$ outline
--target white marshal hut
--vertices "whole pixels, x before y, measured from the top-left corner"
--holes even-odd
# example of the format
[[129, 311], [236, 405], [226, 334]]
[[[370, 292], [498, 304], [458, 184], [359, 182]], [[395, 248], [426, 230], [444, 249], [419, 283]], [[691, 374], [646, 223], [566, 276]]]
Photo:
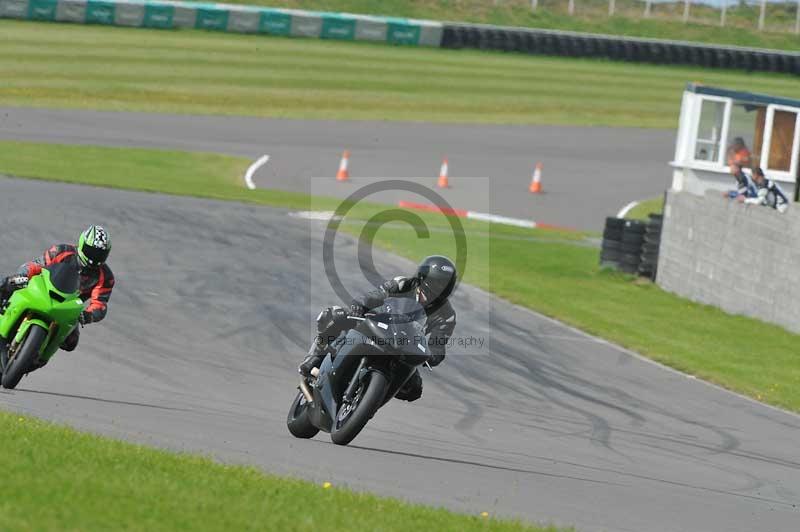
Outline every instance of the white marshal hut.
[[685, 191], [702, 195], [709, 189], [728, 190], [737, 188], [728, 163], [728, 149], [736, 138], [742, 139], [750, 153], [753, 167], [760, 166], [768, 179], [772, 179], [779, 183], [789, 197], [797, 201], [800, 189], [797, 185], [800, 168], [800, 100], [730, 90], [689, 83], [684, 91], [674, 158], [672, 189], [678, 191]]

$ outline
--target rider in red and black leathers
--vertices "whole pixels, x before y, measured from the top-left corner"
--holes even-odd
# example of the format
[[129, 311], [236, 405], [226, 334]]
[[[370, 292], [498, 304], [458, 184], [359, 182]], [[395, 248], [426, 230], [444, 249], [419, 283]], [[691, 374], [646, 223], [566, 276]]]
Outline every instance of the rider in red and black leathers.
[[[90, 299], [90, 304], [85, 310], [82, 316], [83, 323], [99, 322], [106, 316], [108, 304], [114, 284], [114, 275], [107, 264], [103, 264], [94, 268], [88, 267], [81, 268], [80, 279], [80, 297], [85, 301]], [[75, 245], [65, 244], [51, 246], [43, 256], [25, 264], [19, 269], [19, 274], [29, 278], [39, 274], [44, 266], [60, 263], [77, 254]]]
[[[42, 256], [24, 264], [20, 268], [17, 276], [8, 277], [0, 286], [0, 296], [9, 297], [13, 290], [27, 284], [28, 279], [40, 274], [44, 267], [70, 260], [77, 260], [80, 265], [80, 298], [90, 302], [79, 318], [82, 325], [101, 321], [106, 317], [109, 301], [115, 281], [113, 273], [105, 261], [110, 250], [110, 240], [105, 230], [98, 226], [92, 226], [81, 235], [78, 246], [83, 246], [85, 253], [79, 253], [77, 246], [66, 244], [53, 245]], [[79, 339], [79, 331], [77, 327], [65, 340], [61, 348], [67, 351], [73, 351], [77, 346]]]
[[[448, 258], [440, 256], [432, 256], [424, 259], [413, 277], [397, 277], [383, 283], [376, 289], [354, 299], [348, 310], [341, 307], [330, 307], [322, 311], [317, 319], [318, 335], [311, 350], [299, 367], [300, 374], [308, 376], [312, 368], [319, 366], [332, 343], [341, 333], [353, 326], [350, 316], [363, 316], [365, 312], [382, 305], [388, 297], [402, 297], [415, 298], [425, 309], [427, 316], [425, 333], [428, 337], [428, 344], [431, 353], [429, 364], [434, 367], [444, 361], [447, 345], [456, 325], [456, 314], [449, 300], [457, 279], [456, 267]], [[417, 370], [413, 375], [394, 397], [412, 402], [422, 396], [422, 378]]]

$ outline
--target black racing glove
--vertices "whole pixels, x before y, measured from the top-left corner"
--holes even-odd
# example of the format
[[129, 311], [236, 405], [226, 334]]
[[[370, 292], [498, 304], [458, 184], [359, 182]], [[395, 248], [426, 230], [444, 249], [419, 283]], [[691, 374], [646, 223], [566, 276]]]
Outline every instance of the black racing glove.
[[367, 309], [360, 303], [354, 302], [350, 304], [349, 315], [355, 317], [363, 317]]
[[386, 295], [395, 294], [400, 291], [400, 285], [396, 279], [391, 279], [386, 281], [379, 287]]

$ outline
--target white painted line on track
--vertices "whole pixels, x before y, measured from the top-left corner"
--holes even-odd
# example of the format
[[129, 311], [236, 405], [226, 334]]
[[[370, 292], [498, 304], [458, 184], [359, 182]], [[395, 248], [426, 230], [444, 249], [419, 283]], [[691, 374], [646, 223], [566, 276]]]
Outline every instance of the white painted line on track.
[[446, 215], [472, 219], [500, 224], [510, 225], [527, 228], [555, 229], [565, 231], [575, 231], [573, 228], [563, 227], [533, 221], [491, 214], [439, 206], [418, 203], [401, 200], [397, 205], [402, 208], [421, 210], [431, 212], [438, 212]]
[[248, 189], [252, 190], [257, 189], [253, 181], [253, 176], [258, 169], [269, 161], [270, 155], [264, 155], [257, 160], [248, 168], [244, 177], [245, 182]]
[[295, 212], [289, 212], [287, 216], [312, 220], [325, 221], [329, 221], [333, 219], [341, 220], [343, 218], [340, 216], [335, 216], [334, 211], [299, 211]]
[[513, 218], [490, 214], [471, 211], [467, 211], [466, 218], [495, 223], [515, 226], [527, 228], [536, 228], [537, 226], [536, 222], [527, 220]]
[[631, 210], [639, 204], [639, 201], [632, 201], [620, 210], [618, 214], [617, 213], [617, 218], [624, 218], [630, 211]]

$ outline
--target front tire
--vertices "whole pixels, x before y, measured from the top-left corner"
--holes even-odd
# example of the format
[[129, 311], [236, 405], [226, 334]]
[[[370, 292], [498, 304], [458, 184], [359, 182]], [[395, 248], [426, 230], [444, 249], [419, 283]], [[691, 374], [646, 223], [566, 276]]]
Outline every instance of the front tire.
[[[15, 388], [24, 375], [33, 369], [38, 356], [39, 349], [47, 336], [47, 331], [36, 325], [31, 325], [27, 336], [19, 347], [13, 359], [4, 372], [0, 382], [4, 388], [11, 389]], [[7, 364], [7, 351], [4, 355], [4, 364]]]
[[291, 406], [287, 418], [287, 426], [290, 433], [297, 438], [308, 439], [313, 438], [319, 432], [318, 428], [312, 425], [308, 417], [308, 407], [309, 403], [306, 402], [305, 396], [302, 392], [298, 392], [298, 394]]
[[340, 407], [334, 427], [331, 433], [331, 439], [334, 444], [341, 445], [347, 445], [359, 434], [381, 405], [386, 391], [387, 379], [381, 372], [373, 370], [368, 372], [364, 382], [362, 382], [354, 400], [356, 403], [345, 419], [340, 420], [341, 410], [347, 406]]

